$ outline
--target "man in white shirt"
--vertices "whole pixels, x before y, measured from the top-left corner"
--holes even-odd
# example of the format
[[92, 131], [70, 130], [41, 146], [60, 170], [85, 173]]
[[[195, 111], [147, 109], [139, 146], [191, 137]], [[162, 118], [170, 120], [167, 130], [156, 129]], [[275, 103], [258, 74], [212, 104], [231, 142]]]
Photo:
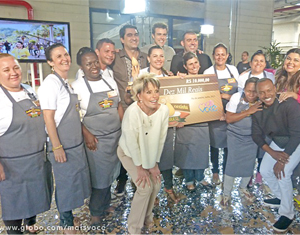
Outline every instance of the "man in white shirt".
[[175, 52], [173, 48], [167, 45], [165, 45], [167, 41], [168, 35], [168, 28], [167, 24], [160, 22], [156, 23], [155, 23], [152, 28], [152, 37], [154, 41], [154, 43], [153, 44], [145, 45], [145, 46], [141, 48], [141, 51], [147, 54], [148, 54], [148, 50], [153, 46], [157, 45], [161, 47], [163, 49], [164, 53], [165, 60], [163, 68], [167, 70], [168, 71], [170, 71], [171, 63], [172, 59], [175, 54]]

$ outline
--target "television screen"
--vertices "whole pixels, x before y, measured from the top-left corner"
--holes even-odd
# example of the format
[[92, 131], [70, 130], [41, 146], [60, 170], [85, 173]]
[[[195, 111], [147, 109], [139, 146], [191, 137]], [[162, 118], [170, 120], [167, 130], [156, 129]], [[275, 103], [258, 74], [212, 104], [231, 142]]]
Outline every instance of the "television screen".
[[55, 43], [62, 43], [67, 49], [70, 54], [70, 27], [69, 23], [65, 22], [54, 22], [44, 21], [30, 20], [12, 19], [8, 19], [0, 18], [0, 53], [8, 53], [14, 56], [20, 62], [46, 62], [45, 53], [45, 49], [49, 46]]

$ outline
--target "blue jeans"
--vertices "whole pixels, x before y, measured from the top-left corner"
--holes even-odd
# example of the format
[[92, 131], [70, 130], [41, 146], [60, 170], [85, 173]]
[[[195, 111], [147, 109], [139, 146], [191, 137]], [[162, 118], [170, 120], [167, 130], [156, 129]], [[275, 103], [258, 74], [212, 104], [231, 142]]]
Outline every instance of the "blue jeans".
[[206, 169], [183, 169], [183, 174], [185, 178], [186, 182], [186, 185], [189, 185], [194, 184], [195, 179], [196, 180], [200, 182], [200, 181], [204, 179], [204, 170]]

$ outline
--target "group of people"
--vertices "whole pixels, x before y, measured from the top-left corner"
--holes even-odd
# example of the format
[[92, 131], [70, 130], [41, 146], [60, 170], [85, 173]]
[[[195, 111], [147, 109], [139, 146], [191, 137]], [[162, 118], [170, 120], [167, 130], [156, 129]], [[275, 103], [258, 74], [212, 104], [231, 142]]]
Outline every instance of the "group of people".
[[[23, 85], [20, 66], [13, 56], [0, 53], [0, 107], [4, 112], [0, 112], [0, 190], [3, 220], [6, 226], [17, 226], [19, 230], [8, 230], [7, 233], [21, 233], [22, 222], [30, 230], [35, 221], [36, 215], [49, 210], [55, 178], [55, 198], [60, 217], [60, 225], [65, 228], [65, 233], [74, 233], [78, 220], [72, 215], [72, 210], [81, 206], [86, 198], [90, 197], [89, 205], [92, 225], [99, 225], [106, 212], [111, 211], [111, 186], [115, 179], [118, 183], [114, 193], [118, 196], [124, 195], [128, 173], [135, 187], [135, 191], [128, 220], [128, 233], [140, 235], [142, 228], [151, 228], [153, 224], [152, 210], [163, 179], [164, 190], [170, 199], [177, 203], [181, 200], [173, 189], [173, 165], [182, 169], [187, 190], [193, 192], [198, 184], [208, 189], [221, 183], [219, 175], [219, 151], [223, 152], [223, 194], [220, 206], [228, 207], [235, 177], [243, 177], [238, 192], [251, 202], [256, 199], [246, 187], [253, 175], [256, 157], [262, 159], [260, 172], [276, 197], [263, 200], [266, 205], [279, 207], [280, 218], [272, 227], [277, 231], [285, 231], [294, 220], [292, 179], [299, 175], [300, 147], [300, 126], [297, 122], [300, 117], [300, 93], [299, 89], [300, 69], [300, 49], [292, 49], [287, 53], [282, 67], [275, 79], [274, 75], [265, 71], [266, 59], [261, 51], [255, 52], [251, 58], [249, 71], [240, 74], [235, 66], [226, 64], [229, 54], [227, 47], [222, 42], [215, 46], [212, 53], [213, 65], [209, 56], [198, 49], [197, 34], [189, 30], [184, 34], [181, 43], [184, 49], [182, 53], [176, 54], [172, 48], [165, 45], [169, 28], [163, 23], [155, 23], [152, 30], [153, 44], [139, 49], [139, 31], [134, 25], [124, 25], [119, 32], [123, 48], [117, 52], [113, 41], [106, 38], [99, 40], [95, 50], [84, 46], [78, 51], [76, 59], [79, 69], [74, 82], [70, 85], [67, 79], [71, 64], [70, 54], [62, 44], [56, 43], [46, 49], [45, 54], [52, 71], [45, 79], [38, 91], [38, 97], [28, 85]], [[168, 127], [169, 113], [167, 105], [159, 103], [160, 78], [175, 75], [182, 77], [198, 74], [217, 74], [224, 110], [220, 120], [190, 125], [179, 124], [175, 127]], [[209, 165], [209, 154], [212, 165], [212, 185], [204, 179], [204, 171]]]

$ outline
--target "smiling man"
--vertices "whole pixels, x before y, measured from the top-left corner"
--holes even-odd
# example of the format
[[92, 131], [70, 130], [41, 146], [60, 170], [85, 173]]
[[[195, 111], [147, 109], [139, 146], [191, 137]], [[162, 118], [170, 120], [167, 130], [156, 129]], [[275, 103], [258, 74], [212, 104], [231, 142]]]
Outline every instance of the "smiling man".
[[114, 72], [114, 76], [118, 86], [120, 94], [121, 99], [121, 103], [125, 111], [128, 106], [124, 100], [125, 94], [125, 90], [129, 82], [132, 77], [132, 58], [134, 57], [138, 62], [140, 69], [147, 67], [147, 54], [141, 52], [138, 47], [139, 43], [139, 33], [137, 27], [132, 25], [124, 25], [119, 32], [121, 42], [123, 46], [123, 49], [116, 53], [116, 57], [114, 63], [112, 64], [112, 68]]
[[[115, 80], [118, 86], [119, 91], [122, 105], [125, 111], [128, 106], [125, 102], [125, 90], [127, 86], [129, 81], [132, 81], [133, 73], [133, 67], [137, 67], [132, 65], [132, 58], [135, 58], [138, 63], [138, 67], [141, 69], [147, 67], [147, 54], [141, 52], [138, 47], [139, 43], [139, 33], [137, 27], [132, 25], [124, 25], [119, 32], [121, 42], [123, 46], [123, 49], [116, 53], [116, 57], [114, 62], [112, 65]], [[116, 195], [120, 197], [124, 195], [125, 191], [126, 182], [128, 178], [126, 170], [125, 170], [122, 165], [118, 179], [118, 184], [115, 190]], [[139, 72], [138, 70], [134, 72]]]
[[152, 28], [152, 36], [154, 43], [154, 44], [145, 45], [145, 46], [141, 48], [141, 52], [142, 51], [147, 54], [148, 54], [149, 49], [153, 46], [157, 45], [161, 47], [163, 49], [164, 53], [165, 60], [163, 68], [167, 70], [168, 71], [170, 70], [171, 64], [172, 59], [175, 54], [175, 52], [173, 48], [167, 45], [164, 45], [167, 43], [168, 33], [168, 28], [167, 24], [159, 22], [157, 23], [155, 23]]
[[[292, 98], [288, 98], [285, 102], [279, 103], [276, 94], [276, 88], [269, 78], [264, 78], [257, 81], [257, 90], [259, 98], [263, 104], [263, 110], [255, 113], [252, 117], [252, 137], [255, 143], [266, 152], [263, 158], [260, 169], [261, 174], [266, 181], [276, 198], [264, 199], [265, 206], [279, 207], [279, 212], [280, 217], [277, 222], [273, 225], [273, 229], [278, 232], [285, 232], [291, 224], [294, 218], [293, 194], [293, 190], [291, 178], [294, 169], [300, 161], [300, 127], [299, 123], [300, 117], [300, 107], [296, 100]], [[268, 136], [272, 141], [270, 145], [265, 142], [265, 136]]]
[[196, 54], [199, 60], [201, 68], [199, 70], [198, 74], [203, 74], [204, 71], [211, 66], [212, 66], [212, 63], [210, 58], [207, 54], [201, 53], [198, 49], [198, 39], [196, 33], [192, 31], [188, 31], [184, 33], [181, 43], [184, 49], [184, 51], [174, 55], [171, 64], [171, 70], [175, 76], [178, 72], [183, 73], [187, 73], [187, 70], [184, 68], [183, 63], [183, 55], [187, 52], [192, 52]]

